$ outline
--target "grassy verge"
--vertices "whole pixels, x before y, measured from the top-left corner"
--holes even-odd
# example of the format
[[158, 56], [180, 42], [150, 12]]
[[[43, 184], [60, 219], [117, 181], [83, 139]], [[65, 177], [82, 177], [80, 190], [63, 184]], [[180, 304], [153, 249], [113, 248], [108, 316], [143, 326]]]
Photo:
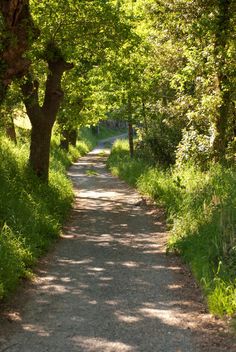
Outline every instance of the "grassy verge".
[[27, 167], [27, 162], [29, 150], [29, 144], [27, 141], [26, 131], [17, 147], [5, 137], [0, 136], [0, 251], [0, 298], [7, 297], [9, 293], [13, 291], [17, 285], [20, 278], [29, 276], [32, 267], [40, 256], [48, 249], [52, 242], [56, 240], [60, 233], [61, 227], [71, 207], [73, 199], [72, 185], [66, 176], [66, 170], [72, 162], [89, 151], [97, 142], [86, 129], [82, 131], [76, 148], [70, 148], [69, 154], [58, 148], [59, 141], [58, 137], [54, 136], [52, 141], [50, 171], [49, 184], [47, 185], [40, 183]]
[[29, 130], [18, 128], [17, 133], [18, 146], [16, 146], [4, 136], [0, 135], [0, 250], [0, 299], [7, 297], [16, 287], [20, 278], [27, 277], [31, 274], [31, 270], [39, 257], [46, 252], [52, 243], [58, 238], [63, 223], [71, 207], [73, 200], [72, 184], [68, 179], [66, 175], [66, 171], [70, 164], [81, 156], [89, 152], [97, 143], [101, 139], [120, 133], [118, 130], [107, 130], [103, 128], [98, 136], [94, 136], [89, 128], [84, 128], [80, 130], [76, 147], [70, 147], [69, 154], [58, 147], [60, 143], [60, 139], [58, 135], [54, 135], [52, 139], [51, 150], [49, 185], [41, 184], [38, 180], [27, 167], [27, 163], [29, 151]]
[[193, 273], [203, 288], [207, 298], [210, 311], [219, 316], [226, 315], [233, 316], [236, 312], [236, 237], [235, 233], [236, 215], [236, 168], [226, 169], [219, 165], [212, 165], [209, 171], [204, 172], [191, 165], [181, 169], [164, 170], [152, 167], [143, 160], [137, 159], [130, 160], [128, 149], [128, 143], [124, 141], [116, 141], [108, 161], [108, 166], [114, 174], [124, 179], [132, 185], [136, 186], [141, 193], [147, 195], [166, 208], [170, 230], [170, 236], [168, 249], [179, 253], [190, 266]]

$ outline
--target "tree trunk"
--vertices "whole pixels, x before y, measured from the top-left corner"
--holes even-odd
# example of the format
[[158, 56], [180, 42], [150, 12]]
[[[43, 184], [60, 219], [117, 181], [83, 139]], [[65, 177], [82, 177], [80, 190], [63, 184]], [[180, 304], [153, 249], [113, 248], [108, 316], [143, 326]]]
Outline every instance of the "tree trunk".
[[70, 150], [69, 149], [69, 130], [65, 130], [65, 128], [61, 133], [60, 147], [66, 151]]
[[128, 100], [127, 108], [128, 112], [128, 132], [129, 146], [130, 156], [132, 159], [134, 155], [134, 151], [133, 134], [132, 115], [132, 107], [131, 98], [129, 95]]
[[9, 122], [8, 121], [6, 128], [6, 134], [8, 138], [12, 140], [16, 145], [17, 143], [17, 141], [15, 127], [14, 122], [12, 117], [9, 124]]
[[42, 180], [47, 182], [48, 178], [49, 169], [50, 149], [51, 134], [52, 130], [52, 126], [43, 119], [39, 123], [32, 125], [31, 138], [30, 152], [29, 163], [30, 166], [33, 170], [36, 175]]
[[146, 105], [144, 100], [142, 100], [142, 112], [144, 124], [144, 128], [146, 135], [148, 132], [148, 125], [147, 120], [146, 109]]
[[70, 132], [69, 138], [69, 142], [72, 146], [76, 147], [77, 137], [77, 129], [72, 129]]
[[129, 122], [128, 125], [128, 133], [129, 143], [130, 157], [133, 158], [134, 154], [134, 149], [133, 134], [133, 126], [131, 122]]
[[231, 97], [230, 78], [225, 72], [227, 72], [227, 65], [225, 57], [225, 53], [227, 49], [228, 38], [230, 30], [230, 12], [231, 0], [218, 0], [219, 7], [218, 24], [216, 32], [215, 49], [215, 57], [217, 69], [217, 73], [218, 89], [221, 96], [222, 102], [215, 120], [215, 126], [216, 132], [215, 139], [213, 144], [214, 154], [215, 161], [223, 161], [225, 158], [225, 154], [228, 142], [227, 134], [228, 126], [230, 119], [232, 101]]
[[229, 141], [228, 142], [227, 134], [230, 111], [231, 99], [231, 95], [229, 91], [224, 91], [226, 92], [222, 92], [222, 103], [219, 109], [218, 115], [216, 118], [215, 126], [216, 130], [216, 134], [213, 145], [215, 162], [216, 161], [223, 161], [225, 158], [226, 149]]
[[66, 129], [64, 129], [61, 134], [61, 138], [60, 145], [61, 148], [67, 151], [69, 150], [69, 146], [71, 145], [75, 147], [76, 147], [77, 137], [77, 130], [75, 129], [70, 129], [72, 130]]
[[0, 0], [0, 10], [2, 18], [4, 22], [4, 32], [1, 39], [3, 49], [0, 54], [0, 104], [4, 99], [6, 94], [7, 88], [14, 78], [20, 78], [24, 76], [28, 70], [30, 65], [30, 60], [24, 57], [24, 54], [29, 47], [31, 41], [39, 35], [39, 31], [35, 27], [30, 13], [29, 4], [29, 0]]
[[67, 70], [71, 69], [73, 65], [66, 62], [61, 58], [56, 55], [53, 57], [54, 49], [53, 44], [49, 44], [53, 47], [48, 47], [48, 52], [50, 49], [52, 53], [47, 61], [48, 62], [49, 72], [47, 77], [44, 101], [42, 107], [40, 107], [38, 93], [39, 83], [28, 77], [27, 81], [22, 86], [22, 90], [27, 113], [32, 125], [31, 142], [29, 163], [36, 175], [42, 180], [46, 182], [48, 181], [49, 166], [50, 144], [52, 128], [54, 124], [63, 96], [63, 92], [61, 89], [61, 80], [63, 73]]

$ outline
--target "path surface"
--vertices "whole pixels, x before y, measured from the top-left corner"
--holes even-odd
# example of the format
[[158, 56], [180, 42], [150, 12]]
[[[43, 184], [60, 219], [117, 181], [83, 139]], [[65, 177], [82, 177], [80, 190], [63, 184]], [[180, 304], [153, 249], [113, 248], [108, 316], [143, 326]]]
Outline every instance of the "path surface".
[[177, 258], [165, 255], [164, 246], [166, 235], [162, 214], [148, 205], [137, 206], [135, 204], [141, 197], [124, 183], [113, 177], [107, 172], [104, 164], [105, 158], [99, 155], [100, 149], [96, 150], [79, 160], [70, 170], [69, 174], [74, 184], [76, 199], [71, 218], [67, 225], [62, 239], [44, 261], [38, 270], [38, 279], [20, 292], [15, 304], [0, 322], [0, 351], [21, 352], [150, 352], [193, 352], [208, 351], [212, 352], [233, 351], [232, 341], [225, 336], [221, 326], [216, 324], [206, 312], [201, 300], [201, 295], [188, 273], [180, 264]]

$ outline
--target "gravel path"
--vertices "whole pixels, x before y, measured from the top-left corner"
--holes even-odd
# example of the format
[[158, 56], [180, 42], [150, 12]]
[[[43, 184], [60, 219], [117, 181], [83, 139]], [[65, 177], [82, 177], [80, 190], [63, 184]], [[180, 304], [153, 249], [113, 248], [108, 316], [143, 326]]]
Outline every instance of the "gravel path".
[[162, 212], [147, 204], [135, 205], [141, 197], [123, 182], [111, 176], [107, 171], [104, 163], [106, 158], [99, 153], [104, 144], [72, 166], [69, 173], [74, 185], [76, 200], [62, 239], [39, 267], [37, 280], [20, 291], [15, 302], [0, 320], [0, 351], [20, 352], [83, 352], [193, 352], [208, 351], [212, 352], [235, 351], [232, 341], [224, 330], [224, 325], [206, 313], [199, 290], [186, 269], [180, 264], [179, 259], [165, 254], [166, 231]]

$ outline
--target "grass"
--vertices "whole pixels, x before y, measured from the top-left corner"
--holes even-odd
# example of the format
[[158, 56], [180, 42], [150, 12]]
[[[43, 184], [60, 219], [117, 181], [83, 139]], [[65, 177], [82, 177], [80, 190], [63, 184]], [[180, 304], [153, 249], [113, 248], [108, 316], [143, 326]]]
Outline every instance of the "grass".
[[62, 225], [70, 209], [73, 199], [72, 185], [66, 175], [66, 170], [72, 162], [89, 151], [97, 142], [86, 129], [80, 132], [80, 139], [77, 143], [76, 148], [70, 148], [69, 154], [58, 148], [59, 140], [58, 136], [53, 136], [52, 140], [51, 157], [49, 179], [49, 185], [43, 184], [32, 174], [27, 165], [29, 150], [28, 135], [25, 131], [21, 132], [21, 138], [18, 138], [19, 142], [17, 147], [5, 137], [0, 135], [0, 251], [0, 298], [5, 298], [15, 289], [18, 284], [20, 279], [24, 277], [29, 277], [31, 270], [40, 256], [47, 251], [50, 246], [58, 237], [60, 233]]
[[130, 159], [128, 151], [128, 141], [116, 141], [108, 161], [108, 165], [113, 173], [124, 179], [130, 184], [137, 187], [142, 194], [147, 195], [166, 208], [170, 232], [170, 237], [167, 250], [179, 253], [190, 266], [194, 275], [201, 285], [206, 295], [210, 311], [215, 314], [221, 316], [225, 315], [232, 316], [236, 313], [236, 230], [236, 168], [227, 169], [219, 165], [213, 165], [206, 173], [191, 165], [182, 168], [174, 168], [167, 170], [151, 166], [141, 159]]
[[[71, 207], [73, 200], [73, 196], [72, 185], [66, 175], [66, 171], [70, 164], [81, 156], [86, 154], [97, 144], [98, 140], [120, 132], [114, 130], [107, 132], [104, 128], [98, 138], [92, 135], [90, 128], [83, 128], [80, 130], [76, 147], [70, 147], [69, 153], [59, 148], [60, 139], [59, 136], [54, 134], [52, 138], [50, 163], [49, 184], [42, 184], [27, 167], [27, 163], [29, 152], [29, 140], [30, 130], [18, 127], [17, 132], [18, 146], [15, 145], [0, 133], [0, 251], [0, 299], [5, 298], [16, 288], [21, 278], [30, 277], [32, 269], [40, 256], [45, 253], [48, 249], [59, 237], [62, 225]], [[94, 175], [93, 170], [89, 170], [89, 175]]]
[[88, 169], [86, 172], [86, 175], [89, 176], [95, 176], [99, 175], [97, 171], [96, 173], [96, 171], [92, 169]]

